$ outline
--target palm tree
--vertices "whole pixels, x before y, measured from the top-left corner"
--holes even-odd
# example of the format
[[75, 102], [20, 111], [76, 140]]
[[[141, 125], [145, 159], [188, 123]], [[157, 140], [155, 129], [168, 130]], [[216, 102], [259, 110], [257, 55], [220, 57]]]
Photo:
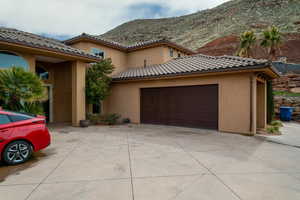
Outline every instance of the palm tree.
[[271, 27], [270, 27], [266, 30], [263, 33], [263, 38], [261, 44], [261, 46], [267, 49], [267, 52], [270, 60], [275, 60], [278, 50], [280, 53], [280, 45], [282, 41], [281, 33], [280, 32], [278, 28], [274, 26], [273, 26]]
[[256, 40], [256, 36], [254, 32], [252, 31], [245, 31], [245, 32], [241, 34], [240, 39], [240, 45], [239, 49], [237, 53], [238, 56], [243, 57], [251, 57], [252, 55], [252, 49], [254, 44], [255, 46]]
[[0, 70], [0, 100], [3, 104], [2, 106], [7, 109], [18, 111], [22, 110], [23, 106], [31, 102], [36, 102], [42, 100], [45, 94], [45, 88], [43, 87], [43, 83], [38, 76], [33, 73], [25, 71], [23, 68], [14, 67], [6, 69]]

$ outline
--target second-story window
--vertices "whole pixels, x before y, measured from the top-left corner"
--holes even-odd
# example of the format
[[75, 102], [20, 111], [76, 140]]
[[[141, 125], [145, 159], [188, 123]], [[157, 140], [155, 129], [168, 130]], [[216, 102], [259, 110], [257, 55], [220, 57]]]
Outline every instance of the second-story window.
[[104, 56], [104, 51], [103, 51], [100, 49], [96, 48], [92, 48], [91, 51], [91, 53], [102, 58], [104, 58], [105, 54]]
[[170, 57], [173, 57], [174, 55], [174, 50], [171, 48], [169, 49]]

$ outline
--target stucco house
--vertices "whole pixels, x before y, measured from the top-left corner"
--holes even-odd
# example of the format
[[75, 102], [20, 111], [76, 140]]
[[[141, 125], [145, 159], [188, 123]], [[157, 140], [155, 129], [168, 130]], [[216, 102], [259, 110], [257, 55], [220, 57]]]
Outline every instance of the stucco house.
[[226, 56], [215, 57], [196, 54], [191, 50], [166, 40], [156, 40], [139, 43], [129, 46], [106, 40], [98, 36], [83, 34], [65, 41], [60, 41], [13, 29], [0, 28], [0, 67], [8, 67], [12, 64], [21, 64], [29, 70], [40, 75], [44, 80], [49, 91], [49, 113], [51, 122], [71, 122], [76, 126], [80, 120], [85, 119], [86, 112], [85, 105], [85, 69], [89, 63], [96, 62], [104, 58], [111, 58], [115, 68], [111, 90], [111, 95], [102, 104], [101, 113], [118, 113], [124, 118], [128, 118], [134, 123], [145, 123], [207, 128], [214, 129], [224, 132], [229, 132], [253, 135], [258, 128], [266, 128], [266, 81], [278, 77], [277, 71], [272, 67], [268, 61]]

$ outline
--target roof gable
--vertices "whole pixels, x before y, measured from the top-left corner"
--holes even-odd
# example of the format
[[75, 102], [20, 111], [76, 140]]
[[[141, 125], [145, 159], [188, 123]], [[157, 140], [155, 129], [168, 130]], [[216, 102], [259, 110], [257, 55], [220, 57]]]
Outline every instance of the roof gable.
[[105, 39], [99, 36], [90, 35], [85, 33], [70, 39], [64, 41], [64, 43], [69, 44], [73, 44], [82, 41], [88, 41], [97, 43], [122, 51], [126, 52], [130, 52], [146, 48], [148, 48], [165, 45], [179, 50], [186, 53], [190, 55], [195, 53], [195, 52], [182, 46], [170, 41], [166, 40], [167, 39], [154, 40], [138, 42], [132, 45], [128, 45], [128, 46], [121, 44], [120, 43]]
[[85, 52], [81, 50], [67, 45], [60, 41], [55, 39], [49, 38], [34, 34], [22, 31], [15, 29], [0, 27], [0, 41], [16, 44], [20, 44], [25, 46], [52, 51], [71, 55], [76, 56], [88, 58], [98, 60], [100, 60], [100, 58], [91, 54]]

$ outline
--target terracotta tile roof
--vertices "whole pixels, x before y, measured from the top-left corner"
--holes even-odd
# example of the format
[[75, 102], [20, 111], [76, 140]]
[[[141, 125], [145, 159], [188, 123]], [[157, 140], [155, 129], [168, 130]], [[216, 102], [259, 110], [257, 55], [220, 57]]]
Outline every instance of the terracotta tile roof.
[[270, 63], [266, 60], [260, 60], [248, 58], [244, 58], [232, 56], [208, 56], [200, 54], [195, 55], [182, 57], [174, 59], [166, 63], [144, 67], [136, 68], [131, 68], [112, 77], [114, 81], [129, 80], [136, 79], [151, 78], [169, 76], [175, 76], [182, 75], [203, 73], [212, 72], [219, 72], [250, 69], [253, 69], [270, 66]]
[[19, 44], [31, 47], [43, 49], [72, 55], [100, 60], [100, 58], [91, 54], [85, 52], [67, 45], [62, 42], [61, 41], [50, 38], [45, 37], [30, 33], [18, 30], [9, 28], [0, 27], [0, 41], [8, 42], [10, 43]]
[[190, 54], [194, 54], [195, 52], [182, 46], [175, 43], [167, 40], [165, 39], [153, 40], [137, 42], [137, 43], [130, 45], [126, 45], [113, 41], [106, 39], [100, 36], [91, 35], [89, 34], [84, 33], [80, 35], [70, 39], [64, 41], [64, 43], [68, 44], [72, 44], [80, 40], [89, 39], [111, 47], [114, 48], [127, 52], [128, 52], [132, 51], [151, 46], [156, 45], [160, 45], [162, 44], [173, 47], [174, 48], [180, 49], [185, 52]]
[[105, 45], [107, 45], [116, 48], [120, 50], [126, 51], [127, 47], [127, 46], [124, 45], [117, 42], [116, 42], [102, 38], [103, 37], [88, 34], [86, 33], [82, 33], [81, 35], [74, 37], [64, 41], [65, 44], [72, 44], [78, 41], [78, 40], [85, 39], [93, 40], [93, 41], [101, 43]]

